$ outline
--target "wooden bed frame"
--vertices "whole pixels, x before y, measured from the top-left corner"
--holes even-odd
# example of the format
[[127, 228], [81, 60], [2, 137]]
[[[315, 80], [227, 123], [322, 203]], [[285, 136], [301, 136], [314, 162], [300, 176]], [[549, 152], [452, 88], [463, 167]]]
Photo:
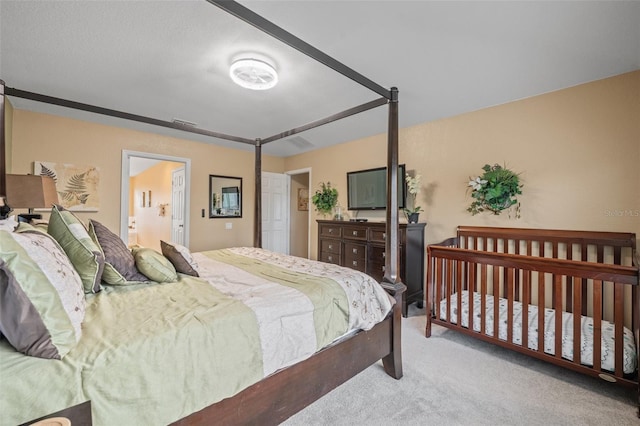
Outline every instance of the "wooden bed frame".
[[262, 247], [261, 216], [261, 145], [384, 105], [389, 105], [388, 123], [387, 184], [386, 232], [389, 237], [386, 241], [385, 274], [382, 284], [396, 301], [393, 310], [385, 320], [369, 331], [361, 332], [319, 352], [306, 360], [277, 372], [232, 397], [219, 402], [176, 422], [180, 425], [213, 424], [278, 424], [369, 366], [382, 359], [385, 371], [396, 380], [402, 378], [401, 339], [402, 294], [406, 289], [399, 275], [399, 251], [398, 242], [399, 224], [397, 194], [398, 180], [398, 88], [386, 89], [234, 1], [205, 0], [336, 71], [382, 97], [377, 99], [296, 128], [266, 138], [254, 140], [198, 128], [192, 128], [161, 120], [8, 87], [0, 79], [0, 201], [6, 201], [5, 96], [13, 96], [110, 116], [253, 145], [255, 149], [254, 247]]
[[[638, 391], [638, 414], [640, 418], [640, 392], [637, 369], [633, 375], [625, 375], [622, 368], [623, 344], [623, 325], [632, 330], [635, 338], [636, 354], [640, 354], [640, 295], [638, 291], [640, 257], [636, 250], [636, 235], [632, 233], [573, 231], [508, 228], [474, 227], [460, 226], [455, 237], [438, 244], [430, 245], [427, 250], [428, 269], [426, 287], [427, 312], [426, 337], [431, 337], [432, 324], [437, 324], [503, 347], [547, 361], [556, 365], [612, 382], [635, 387]], [[522, 327], [521, 344], [513, 343], [513, 301], [537, 306], [540, 313], [546, 308], [572, 313], [574, 317], [574, 360], [562, 358], [562, 333], [555, 333], [555, 356], [544, 352], [543, 333], [539, 333], [537, 351], [528, 347], [528, 327]], [[480, 293], [481, 306], [470, 305], [468, 324], [472, 324], [473, 312], [485, 312], [485, 295], [498, 294], [507, 301], [507, 340], [498, 339], [498, 321], [495, 321], [491, 336], [485, 327], [485, 315], [481, 316], [480, 332], [447, 319], [455, 307], [461, 313], [461, 298], [457, 297], [457, 307], [447, 303], [447, 315], [441, 317], [439, 307], [441, 301], [464, 291]], [[615, 324], [614, 373], [601, 368], [601, 345], [593, 345], [593, 367], [580, 364], [580, 315], [592, 317], [595, 325], [605, 319]], [[555, 315], [555, 330], [562, 328], [562, 315]], [[600, 342], [601, 332], [600, 327], [594, 327], [594, 342]], [[528, 324], [528, 309], [522, 309], [522, 324]], [[544, 330], [544, 315], [538, 315], [538, 330]], [[494, 304], [494, 318], [498, 318], [498, 304]]]

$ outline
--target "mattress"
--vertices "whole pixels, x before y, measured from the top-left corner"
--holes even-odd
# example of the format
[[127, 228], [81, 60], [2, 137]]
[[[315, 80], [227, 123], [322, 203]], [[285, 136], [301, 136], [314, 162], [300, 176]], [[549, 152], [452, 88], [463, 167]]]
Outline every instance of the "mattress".
[[392, 300], [379, 284], [365, 274], [346, 268], [251, 248], [238, 248], [195, 253], [201, 278], [180, 274], [178, 282], [137, 284], [128, 286], [107, 286], [98, 294], [88, 295], [82, 338], [62, 360], [34, 358], [17, 352], [6, 340], [0, 338], [0, 425], [16, 425], [91, 399], [93, 425], [155, 425], [168, 424], [238, 392], [280, 369], [304, 359], [354, 330], [371, 328], [386, 317], [392, 307]]
[[[601, 330], [601, 366], [603, 370], [614, 372], [615, 368], [614, 351], [615, 347], [615, 327], [613, 323], [603, 320]], [[581, 315], [581, 352], [580, 357], [582, 365], [593, 366], [593, 341], [594, 337], [593, 318]], [[623, 349], [623, 370], [625, 374], [633, 374], [637, 367], [637, 356], [633, 332], [624, 326], [623, 334], [624, 338]], [[573, 313], [562, 312], [562, 357], [572, 361], [574, 357], [573, 330]], [[545, 308], [544, 317], [544, 352], [555, 356], [555, 310]], [[528, 348], [538, 351], [538, 307], [534, 305], [528, 305]], [[521, 346], [523, 304], [514, 300], [513, 307], [513, 343]], [[507, 341], [508, 299], [499, 298], [499, 339]], [[494, 297], [486, 294], [485, 327], [485, 334], [493, 337], [494, 329]], [[473, 292], [473, 331], [480, 332], [481, 327], [481, 294]], [[463, 291], [461, 299], [462, 315], [461, 325], [469, 329], [469, 291]], [[448, 300], [450, 304], [451, 318], [448, 322], [458, 324], [457, 304], [458, 300], [458, 293], [454, 293]], [[439, 318], [447, 320], [447, 299], [442, 299], [439, 304]]]

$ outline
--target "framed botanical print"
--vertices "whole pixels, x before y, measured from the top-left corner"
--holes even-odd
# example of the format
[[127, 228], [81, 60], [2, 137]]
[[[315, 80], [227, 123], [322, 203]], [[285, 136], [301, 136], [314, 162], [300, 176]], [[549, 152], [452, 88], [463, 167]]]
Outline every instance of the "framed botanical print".
[[299, 188], [298, 191], [298, 210], [301, 211], [308, 211], [309, 209], [309, 193], [308, 188]]

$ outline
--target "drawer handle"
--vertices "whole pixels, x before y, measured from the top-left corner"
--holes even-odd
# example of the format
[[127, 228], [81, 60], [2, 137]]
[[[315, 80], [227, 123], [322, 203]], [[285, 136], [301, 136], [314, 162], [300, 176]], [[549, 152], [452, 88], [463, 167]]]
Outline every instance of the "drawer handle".
[[353, 236], [357, 236], [358, 234], [358, 232], [357, 231], [353, 231], [352, 234]]
[[382, 239], [386, 239], [386, 233], [383, 233], [382, 235]]
[[353, 254], [357, 254], [358, 253], [358, 249], [357, 248], [353, 248], [352, 250]]
[[331, 250], [333, 248], [332, 244], [329, 244], [328, 248]]
[[382, 252], [382, 258], [385, 258], [386, 256], [386, 252]]
[[354, 260], [355, 261], [352, 261], [353, 266], [357, 266], [358, 264], [358, 262]]
[[333, 261], [332, 256], [328, 256], [328, 259], [330, 262]]
[[333, 231], [333, 230], [331, 227], [329, 230], [329, 233], [332, 233]]
[[381, 269], [382, 269], [383, 273], [385, 271], [386, 267], [383, 265]]

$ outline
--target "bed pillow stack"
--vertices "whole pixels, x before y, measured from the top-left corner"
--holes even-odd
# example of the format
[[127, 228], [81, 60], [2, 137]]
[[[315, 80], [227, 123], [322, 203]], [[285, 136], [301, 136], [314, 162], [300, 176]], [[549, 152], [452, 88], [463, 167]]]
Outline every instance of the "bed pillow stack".
[[74, 347], [81, 337], [81, 326], [85, 313], [84, 287], [81, 278], [66, 254], [54, 238], [26, 224], [21, 224], [15, 232], [0, 229], [0, 332], [16, 350], [31, 356], [54, 359], [61, 359]]
[[82, 222], [71, 212], [59, 206], [54, 206], [52, 209], [47, 231], [60, 245], [69, 258], [82, 280], [84, 287], [86, 293], [96, 293], [101, 290], [100, 283], [105, 263], [105, 259], [104, 255], [97, 244], [92, 240]]
[[197, 271], [198, 266], [196, 261], [193, 258], [188, 248], [178, 244], [171, 244], [161, 240], [161, 247], [162, 253], [173, 265], [176, 271], [188, 275], [198, 277], [199, 275]]
[[165, 256], [150, 248], [137, 248], [132, 251], [135, 261], [135, 265], [140, 272], [153, 281], [161, 283], [176, 282], [178, 278], [175, 267], [173, 265]]
[[139, 272], [136, 266], [135, 259], [132, 253], [122, 240], [105, 226], [99, 222], [94, 220], [89, 220], [89, 234], [93, 240], [99, 247], [105, 258], [105, 267], [102, 275], [102, 279], [105, 283], [113, 285], [126, 285], [135, 282], [145, 282], [150, 280], [147, 277]]

